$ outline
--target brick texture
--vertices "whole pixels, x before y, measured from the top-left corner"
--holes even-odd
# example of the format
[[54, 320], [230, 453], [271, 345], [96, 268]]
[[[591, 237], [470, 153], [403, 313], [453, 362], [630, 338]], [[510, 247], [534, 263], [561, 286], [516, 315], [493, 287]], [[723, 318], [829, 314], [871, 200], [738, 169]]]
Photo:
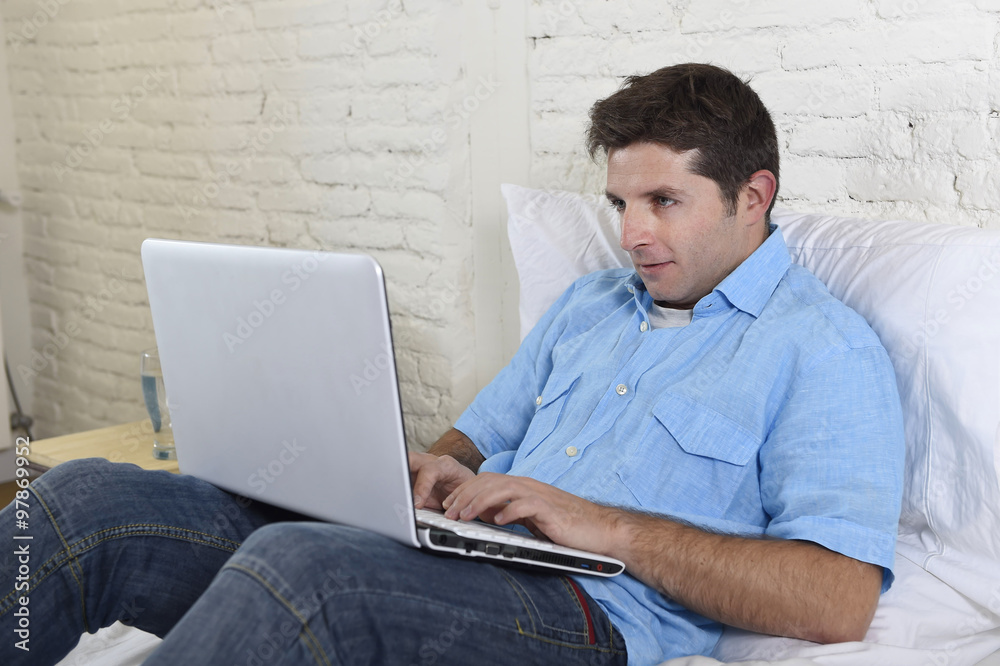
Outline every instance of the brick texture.
[[434, 37], [461, 31], [460, 3], [351, 3], [314, 0], [246, 1], [2, 0], [17, 138], [17, 161], [25, 196], [26, 257], [31, 303], [33, 365], [17, 369], [34, 386], [38, 436], [55, 435], [144, 417], [137, 375], [139, 351], [155, 344], [138, 255], [141, 239], [151, 236], [371, 253], [384, 264], [398, 348], [407, 430], [417, 445], [429, 444], [452, 423], [471, 396], [453, 394], [454, 377], [473, 374], [471, 280], [463, 261], [471, 255], [472, 235], [468, 220], [453, 220], [446, 210], [468, 210], [468, 192], [450, 184], [467, 180], [468, 117], [444, 115], [467, 96], [459, 52]]
[[924, 0], [850, 0], [842, 3], [784, 0], [756, 4], [745, 0], [714, 0], [656, 4], [634, 1], [615, 3], [547, 0], [529, 5], [529, 77], [532, 99], [532, 185], [600, 192], [604, 184], [600, 166], [590, 163], [580, 147], [587, 111], [595, 98], [613, 91], [623, 77], [678, 62], [697, 61], [719, 64], [750, 80], [773, 114], [782, 146], [782, 183], [778, 203], [800, 210], [1000, 228], [996, 181], [1000, 135], [1000, 5], [994, 0], [935, 3]]
[[[371, 252], [386, 268], [408, 432], [418, 444], [428, 444], [453, 421], [470, 397], [454, 388], [475, 370], [472, 245], [469, 189], [470, 123], [477, 81], [469, 81], [463, 0], [130, 0], [1, 0], [16, 129], [18, 172], [24, 191], [25, 257], [30, 285], [34, 392], [39, 435], [53, 435], [142, 417], [136, 374], [138, 352], [154, 343], [137, 249], [145, 236]], [[683, 61], [714, 62], [750, 79], [774, 115], [783, 149], [781, 204], [798, 209], [1000, 228], [996, 179], [1000, 133], [1000, 4], [995, 0], [934, 3], [927, 0], [813, 0], [661, 2], [654, 0], [535, 0], [529, 2], [526, 43], [531, 186], [601, 192], [603, 170], [585, 155], [582, 145], [587, 111], [595, 99], [613, 91], [624, 76]]]

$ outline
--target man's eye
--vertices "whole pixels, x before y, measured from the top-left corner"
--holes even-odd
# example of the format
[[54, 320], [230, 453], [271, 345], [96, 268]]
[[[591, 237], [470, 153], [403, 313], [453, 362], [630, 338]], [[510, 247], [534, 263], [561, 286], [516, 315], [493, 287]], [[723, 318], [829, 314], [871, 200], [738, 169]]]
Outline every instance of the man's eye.
[[621, 200], [610, 200], [609, 202], [612, 207], [616, 210], [620, 212], [624, 211], [625, 207], [625, 202]]
[[675, 201], [667, 197], [662, 196], [657, 198], [657, 204], [664, 207], [672, 205]]

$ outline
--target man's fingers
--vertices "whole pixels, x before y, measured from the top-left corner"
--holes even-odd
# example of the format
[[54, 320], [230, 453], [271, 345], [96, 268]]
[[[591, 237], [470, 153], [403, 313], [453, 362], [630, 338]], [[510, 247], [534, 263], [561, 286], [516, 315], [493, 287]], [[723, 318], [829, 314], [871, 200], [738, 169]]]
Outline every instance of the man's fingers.
[[457, 485], [474, 474], [448, 455], [438, 457], [427, 454], [420, 454], [428, 457], [422, 460], [411, 457], [411, 477], [413, 486], [414, 506], [418, 508], [441, 508], [440, 499], [447, 494]]
[[507, 524], [517, 522], [531, 522], [534, 526], [533, 518], [537, 516], [540, 502], [537, 496], [529, 496], [510, 500], [494, 517], [494, 522], [499, 525]]
[[415, 508], [424, 508], [427, 500], [432, 494], [437, 481], [437, 477], [431, 469], [423, 468], [418, 472], [414, 481], [412, 490], [414, 503]]
[[424, 465], [437, 459], [437, 457], [423, 452], [408, 451], [408, 459], [409, 469], [411, 473], [415, 473]]
[[472, 520], [479, 516], [484, 515], [491, 509], [503, 509], [505, 504], [525, 492], [520, 481], [504, 475], [482, 474], [460, 486], [441, 504], [446, 508], [446, 516], [453, 519]]

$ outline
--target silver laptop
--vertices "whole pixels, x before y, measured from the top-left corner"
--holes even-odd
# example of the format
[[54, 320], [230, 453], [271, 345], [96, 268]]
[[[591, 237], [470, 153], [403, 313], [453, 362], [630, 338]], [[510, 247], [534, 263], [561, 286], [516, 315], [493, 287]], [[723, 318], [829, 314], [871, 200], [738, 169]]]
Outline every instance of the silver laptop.
[[564, 547], [480, 522], [449, 521], [437, 512], [414, 511], [383, 272], [372, 256], [149, 239], [142, 244], [141, 255], [181, 472], [202, 478], [223, 489], [324, 520], [364, 528], [412, 546], [459, 555], [603, 576], [616, 575], [625, 569], [619, 560]]

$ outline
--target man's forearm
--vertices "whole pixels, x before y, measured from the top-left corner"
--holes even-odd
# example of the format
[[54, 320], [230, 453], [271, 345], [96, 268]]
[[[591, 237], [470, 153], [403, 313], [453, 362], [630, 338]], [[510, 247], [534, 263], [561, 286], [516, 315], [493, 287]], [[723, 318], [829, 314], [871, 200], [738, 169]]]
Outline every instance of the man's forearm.
[[810, 542], [752, 539], [713, 534], [672, 521], [614, 510], [614, 539], [622, 545], [613, 553], [625, 562], [628, 572], [691, 610], [724, 623], [757, 632], [793, 637], [824, 643], [861, 640], [868, 629], [878, 601], [882, 572], [880, 567], [854, 560]]
[[485, 460], [473, 442], [463, 432], [453, 428], [448, 431], [428, 449], [428, 453], [439, 456], [449, 455], [460, 463], [474, 472], [478, 472], [479, 467]]

